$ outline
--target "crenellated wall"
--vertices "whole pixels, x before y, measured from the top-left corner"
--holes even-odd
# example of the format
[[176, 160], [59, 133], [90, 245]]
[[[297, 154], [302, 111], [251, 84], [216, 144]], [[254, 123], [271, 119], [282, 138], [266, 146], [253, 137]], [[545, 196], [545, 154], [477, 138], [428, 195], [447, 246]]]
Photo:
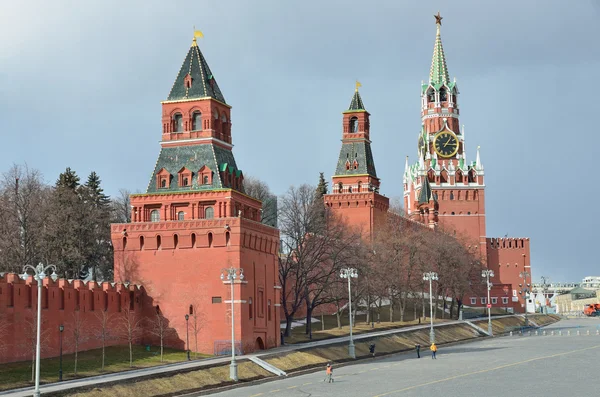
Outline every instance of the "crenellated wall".
[[[41, 357], [53, 357], [59, 354], [59, 325], [64, 325], [63, 338], [63, 353], [73, 352], [73, 330], [79, 321], [81, 332], [79, 351], [101, 347], [101, 340], [98, 336], [103, 311], [110, 319], [107, 328], [109, 335], [108, 345], [125, 344], [121, 330], [125, 313], [129, 312], [145, 326], [148, 318], [152, 316], [152, 300], [140, 286], [130, 284], [85, 282], [81, 280], [59, 279], [55, 282], [48, 278], [43, 281], [41, 292]], [[38, 284], [31, 276], [26, 280], [22, 280], [17, 274], [9, 273], [0, 276], [0, 321], [3, 325], [0, 329], [0, 363], [19, 361], [31, 359], [36, 335], [36, 325], [38, 290]], [[138, 342], [148, 338], [145, 328], [140, 328]]]
[[[525, 312], [525, 293], [523, 293], [523, 284], [530, 284], [532, 279], [530, 261], [530, 238], [486, 238], [486, 247], [488, 267], [494, 271], [495, 275], [493, 282], [495, 282], [512, 285], [511, 298], [517, 298], [519, 304], [516, 310], [521, 312]], [[523, 278], [524, 272], [529, 273]]]

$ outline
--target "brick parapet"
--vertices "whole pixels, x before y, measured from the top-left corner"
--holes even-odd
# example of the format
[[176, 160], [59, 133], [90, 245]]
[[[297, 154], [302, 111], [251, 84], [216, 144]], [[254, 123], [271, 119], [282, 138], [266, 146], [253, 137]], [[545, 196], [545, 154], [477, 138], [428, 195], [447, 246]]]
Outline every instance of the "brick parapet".
[[[93, 335], [99, 327], [99, 313], [104, 311], [113, 318], [113, 337], [107, 341], [108, 345], [125, 343], [117, 337], [118, 317], [127, 307], [141, 319], [149, 317], [146, 310], [152, 307], [151, 299], [147, 296], [143, 287], [131, 284], [86, 282], [82, 280], [59, 279], [55, 281], [46, 278], [42, 283], [41, 294], [42, 332], [42, 357], [50, 357], [58, 355], [59, 325], [65, 325], [63, 352], [68, 353], [73, 350], [68, 342], [72, 335], [73, 323], [77, 316], [81, 322], [83, 330], [80, 351], [101, 347], [101, 341]], [[31, 339], [35, 334], [35, 319], [37, 315], [38, 284], [31, 276], [26, 280], [22, 280], [17, 274], [10, 273], [0, 275], [0, 320], [3, 324], [0, 330], [0, 363], [24, 360], [31, 358]]]

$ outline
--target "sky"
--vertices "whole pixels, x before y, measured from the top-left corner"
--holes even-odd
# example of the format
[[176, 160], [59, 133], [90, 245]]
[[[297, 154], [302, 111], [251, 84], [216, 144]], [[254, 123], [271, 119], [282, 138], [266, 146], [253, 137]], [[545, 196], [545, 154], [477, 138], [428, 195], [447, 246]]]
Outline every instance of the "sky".
[[362, 83], [361, 96], [371, 116], [372, 146], [382, 193], [391, 198], [401, 198], [405, 155], [415, 161], [420, 120], [420, 83], [428, 78], [435, 37], [435, 12], [443, 15], [442, 36], [450, 78], [456, 77], [460, 93], [461, 124], [465, 126], [467, 157], [474, 159], [476, 146], [481, 146], [481, 160], [485, 167], [487, 231], [489, 237], [531, 237], [531, 263], [534, 283], [544, 274], [553, 282], [579, 281], [586, 275], [600, 275], [600, 269], [593, 234], [596, 227], [592, 199], [600, 194], [595, 171], [595, 143], [587, 150], [586, 135], [597, 127], [595, 84], [600, 66], [600, 0], [528, 0], [486, 1], [314, 0], [292, 1], [271, 0], [167, 1], [150, 0], [20, 1], [0, 0], [0, 162], [0, 171], [7, 171], [14, 162], [41, 170], [47, 182], [53, 184], [65, 167], [72, 167], [84, 180], [91, 171], [97, 171], [109, 196], [123, 189], [145, 192], [157, 158], [161, 133], [161, 101], [166, 99], [190, 45], [194, 26], [205, 34], [199, 45], [232, 111], [232, 132], [236, 161], [245, 174], [263, 179], [276, 194], [283, 194], [291, 185], [316, 184], [321, 171], [329, 180], [334, 171], [341, 144], [342, 113], [350, 103], [356, 79]]

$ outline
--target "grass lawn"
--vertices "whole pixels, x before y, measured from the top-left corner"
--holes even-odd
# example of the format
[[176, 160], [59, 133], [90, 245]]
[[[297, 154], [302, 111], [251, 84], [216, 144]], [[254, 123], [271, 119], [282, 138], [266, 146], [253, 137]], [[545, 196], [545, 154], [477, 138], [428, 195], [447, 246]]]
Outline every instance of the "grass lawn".
[[[126, 371], [131, 369], [155, 366], [168, 363], [187, 361], [187, 355], [185, 351], [164, 348], [164, 362], [160, 362], [160, 347], [152, 346], [149, 352], [142, 346], [133, 346], [133, 368], [129, 368], [129, 351], [128, 346], [112, 346], [106, 348], [104, 371], [101, 371], [101, 348], [78, 353], [77, 376], [73, 375], [74, 365], [74, 354], [63, 354], [63, 380], [85, 377], [114, 372]], [[30, 386], [34, 383], [30, 382], [32, 372], [31, 361], [4, 364], [0, 365], [0, 390], [4, 390]], [[40, 372], [40, 383], [58, 382], [59, 366], [59, 358], [41, 359]], [[210, 356], [198, 354], [198, 358], [204, 358]]]

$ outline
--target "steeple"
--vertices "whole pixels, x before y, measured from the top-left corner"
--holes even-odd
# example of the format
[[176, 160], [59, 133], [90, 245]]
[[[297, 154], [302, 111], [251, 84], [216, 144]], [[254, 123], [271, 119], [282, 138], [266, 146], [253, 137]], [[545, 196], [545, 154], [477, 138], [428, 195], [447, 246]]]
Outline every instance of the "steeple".
[[345, 186], [348, 177], [359, 177], [361, 186], [364, 191], [368, 189], [377, 191], [379, 188], [379, 182], [376, 171], [370, 144], [370, 131], [369, 114], [365, 107], [359, 92], [360, 83], [357, 82], [348, 110], [343, 112], [343, 126], [342, 145], [333, 181], [333, 192], [340, 191], [340, 186]]
[[210, 98], [214, 99], [225, 104], [227, 104], [205, 59], [197, 44], [196, 37], [194, 37], [192, 44], [186, 56], [166, 101], [194, 100], [192, 99]]
[[199, 192], [223, 189], [231, 189], [243, 192], [243, 173], [237, 166], [232, 150], [231, 123], [231, 107], [227, 104], [205, 59], [198, 46], [197, 37], [202, 37], [201, 32], [196, 31], [193, 40], [167, 100], [162, 102], [162, 131], [161, 150], [147, 188], [147, 193]]
[[348, 111], [366, 111], [362, 99], [358, 90], [358, 85], [361, 84], [357, 82], [357, 87], [355, 88], [355, 92], [352, 98]]
[[440, 33], [441, 25], [441, 20], [443, 19], [438, 11], [438, 14], [433, 16], [436, 18], [436, 27], [437, 29], [432, 61], [429, 79], [429, 83], [437, 87], [443, 84], [449, 85], [450, 81], [449, 74], [447, 68], [445, 56]]

